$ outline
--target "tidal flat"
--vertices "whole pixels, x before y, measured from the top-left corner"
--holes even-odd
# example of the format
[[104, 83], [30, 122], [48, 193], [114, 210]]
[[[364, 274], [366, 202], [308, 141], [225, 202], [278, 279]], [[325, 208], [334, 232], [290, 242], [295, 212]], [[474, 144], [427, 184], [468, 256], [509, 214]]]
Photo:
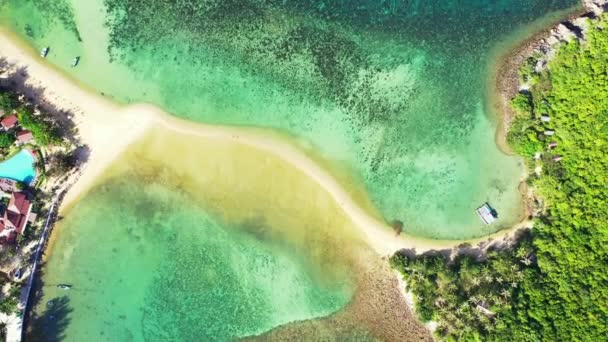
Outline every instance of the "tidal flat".
[[[57, 328], [56, 318], [48, 317], [56, 300], [67, 294], [54, 286], [58, 283], [74, 284], [69, 293], [69, 306], [75, 310], [64, 318], [70, 321], [61, 338], [105, 340], [190, 340], [203, 337], [212, 340], [259, 334], [281, 324], [328, 315], [338, 310], [350, 300], [354, 290], [351, 249], [361, 248], [362, 244], [348, 223], [323, 192], [306, 178], [292, 172], [278, 161], [244, 147], [186, 138], [158, 131], [151, 133], [124, 153], [87, 194], [65, 213], [66, 218], [59, 226], [44, 268], [42, 297], [35, 311], [32, 326], [38, 333]], [[195, 154], [185, 148], [194, 144], [200, 147]]]

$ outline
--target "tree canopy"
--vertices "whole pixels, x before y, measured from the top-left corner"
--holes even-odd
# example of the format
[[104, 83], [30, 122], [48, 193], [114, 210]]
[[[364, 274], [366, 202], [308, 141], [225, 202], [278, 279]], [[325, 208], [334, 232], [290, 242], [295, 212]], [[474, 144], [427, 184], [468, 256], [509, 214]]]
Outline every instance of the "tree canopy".
[[48, 123], [40, 118], [36, 118], [33, 113], [31, 109], [26, 107], [20, 107], [17, 111], [18, 120], [20, 125], [24, 128], [32, 132], [33, 135], [36, 142], [42, 145], [55, 144], [61, 142], [61, 139], [52, 125]]

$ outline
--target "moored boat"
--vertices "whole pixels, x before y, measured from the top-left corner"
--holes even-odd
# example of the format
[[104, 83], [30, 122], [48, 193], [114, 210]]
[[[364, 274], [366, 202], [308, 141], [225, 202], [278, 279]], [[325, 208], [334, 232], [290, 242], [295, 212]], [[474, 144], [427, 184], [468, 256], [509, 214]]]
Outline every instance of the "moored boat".
[[41, 54], [39, 55], [43, 58], [46, 58], [50, 50], [50, 49], [51, 48], [47, 47], [42, 50], [41, 49]]
[[80, 58], [80, 56], [78, 56], [74, 58], [72, 62], [71, 67], [75, 67], [79, 64]]
[[57, 287], [61, 289], [67, 290], [72, 288], [72, 285], [66, 284], [58, 284]]

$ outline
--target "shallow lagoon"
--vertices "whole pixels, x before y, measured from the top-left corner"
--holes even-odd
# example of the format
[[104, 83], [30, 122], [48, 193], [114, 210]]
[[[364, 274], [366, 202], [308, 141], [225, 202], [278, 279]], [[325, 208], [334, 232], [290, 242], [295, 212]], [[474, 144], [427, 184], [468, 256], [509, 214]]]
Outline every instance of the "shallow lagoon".
[[[353, 281], [354, 257], [363, 247], [356, 232], [324, 192], [310, 180], [280, 161], [253, 149], [198, 139], [186, 139], [161, 132], [155, 132], [129, 150], [85, 197], [66, 212], [66, 218], [60, 223], [43, 270], [42, 291], [31, 325], [35, 334], [52, 332], [66, 340], [195, 340], [203, 337], [207, 340], [219, 340], [259, 334], [279, 325], [328, 315], [341, 309], [352, 297], [355, 286]], [[55, 307], [45, 304], [51, 299], [61, 303], [61, 296], [67, 296], [66, 326], [62, 326]], [[184, 147], [193, 144], [201, 144], [200, 154], [190, 155]], [[55, 288], [58, 283], [72, 284], [74, 289], [67, 291]], [[237, 178], [230, 175], [250, 168], [248, 176]]]
[[[245, 233], [227, 229], [218, 221], [191, 204], [191, 198], [153, 181], [145, 184], [124, 179], [112, 181], [97, 189], [80, 202], [62, 225], [63, 231], [44, 269], [44, 303], [67, 294], [72, 312], [66, 316], [70, 326], [64, 331], [66, 340], [124, 341], [129, 340], [215, 340], [261, 333], [278, 325], [293, 321], [327, 315], [341, 308], [350, 298], [349, 285], [339, 283], [322, 284], [302, 266], [308, 263], [304, 255], [295, 255], [289, 251]], [[56, 321], [45, 311], [54, 309], [43, 304], [38, 310], [42, 318], [34, 319], [34, 326], [39, 333], [56, 330]], [[54, 287], [58, 283], [73, 284], [73, 289], [68, 292]]]

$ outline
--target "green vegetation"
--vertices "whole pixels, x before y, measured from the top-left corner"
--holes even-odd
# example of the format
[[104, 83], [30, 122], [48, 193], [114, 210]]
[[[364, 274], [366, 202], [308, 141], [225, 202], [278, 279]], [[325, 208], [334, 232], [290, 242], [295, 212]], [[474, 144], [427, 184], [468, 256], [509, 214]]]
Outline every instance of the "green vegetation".
[[[6, 295], [2, 294], [2, 298], [0, 300], [0, 312], [9, 315], [13, 313], [18, 313], [19, 311], [18, 306], [19, 302], [19, 298], [21, 294], [21, 288], [22, 290], [21, 284], [17, 283], [10, 282], [10, 287]], [[0, 284], [3, 289], [7, 282], [3, 279]]]
[[436, 320], [439, 324], [438, 334], [443, 337], [471, 339], [471, 337], [487, 339], [487, 333], [507, 328], [502, 319], [512, 309], [511, 302], [525, 278], [536, 276], [532, 264], [533, 247], [528, 233], [515, 251], [491, 251], [487, 253], [487, 259], [480, 261], [469, 255], [459, 255], [450, 261], [442, 254], [429, 254], [411, 258], [398, 254], [391, 258], [391, 265], [405, 275], [409, 287], [418, 298], [416, 310], [423, 321]]
[[14, 313], [18, 311], [18, 303], [19, 305], [18, 292], [17, 295], [13, 289], [14, 288], [15, 288], [19, 291], [21, 290], [20, 289], [19, 285], [12, 285], [10, 294], [0, 300], [0, 312], [4, 313], [5, 314], [9, 314]]
[[537, 71], [537, 66], [539, 59], [542, 56], [536, 54], [527, 58], [521, 66], [518, 72], [520, 76], [520, 81], [524, 83], [528, 83], [532, 85], [536, 83], [539, 79], [539, 74]]
[[11, 93], [7, 92], [0, 92], [0, 109], [1, 109], [5, 112], [9, 112], [13, 109], [17, 107], [19, 103], [15, 95]]
[[[562, 46], [547, 70], [537, 75], [538, 79], [527, 94], [516, 97], [513, 104], [519, 113], [509, 133], [508, 140], [516, 151], [524, 156], [530, 169], [542, 165], [542, 175], [530, 178], [529, 183], [547, 204], [540, 213], [530, 234], [521, 239], [515, 248], [487, 253], [487, 259], [479, 261], [462, 255], [450, 261], [438, 256], [422, 256], [411, 258], [395, 254], [391, 263], [404, 274], [410, 288], [418, 298], [417, 307], [422, 320], [435, 319], [439, 324], [438, 335], [448, 340], [533, 341], [601, 341], [608, 337], [608, 248], [608, 214], [605, 207], [608, 202], [608, 95], [608, 18], [604, 17], [593, 23], [595, 27], [586, 33], [586, 42], [573, 41]], [[554, 129], [555, 135], [547, 138], [542, 132]], [[543, 153], [537, 162], [530, 157], [537, 152]], [[542, 115], [550, 117], [549, 123], [539, 120]], [[548, 142], [557, 142], [557, 148], [549, 148]], [[558, 156], [564, 157], [559, 161], [553, 161]]]
[[[51, 118], [47, 116], [39, 115], [34, 114], [32, 106], [20, 100], [16, 94], [8, 91], [0, 91], [0, 108], [6, 113], [16, 112], [19, 125], [24, 129], [31, 131], [37, 143], [42, 146], [61, 143], [62, 140]], [[9, 147], [15, 140], [14, 133], [8, 132], [2, 132], [0, 135], [0, 147]]]
[[2, 131], [4, 132], [0, 132], [0, 148], [6, 148], [12, 145], [15, 141], [16, 140], [14, 134], [13, 134], [6, 132]]
[[34, 138], [38, 144], [42, 145], [57, 144], [61, 142], [61, 138], [55, 129], [53, 129], [52, 125], [38, 117], [34, 117], [33, 111], [29, 108], [23, 106], [17, 110], [19, 123], [22, 127], [32, 132]]

